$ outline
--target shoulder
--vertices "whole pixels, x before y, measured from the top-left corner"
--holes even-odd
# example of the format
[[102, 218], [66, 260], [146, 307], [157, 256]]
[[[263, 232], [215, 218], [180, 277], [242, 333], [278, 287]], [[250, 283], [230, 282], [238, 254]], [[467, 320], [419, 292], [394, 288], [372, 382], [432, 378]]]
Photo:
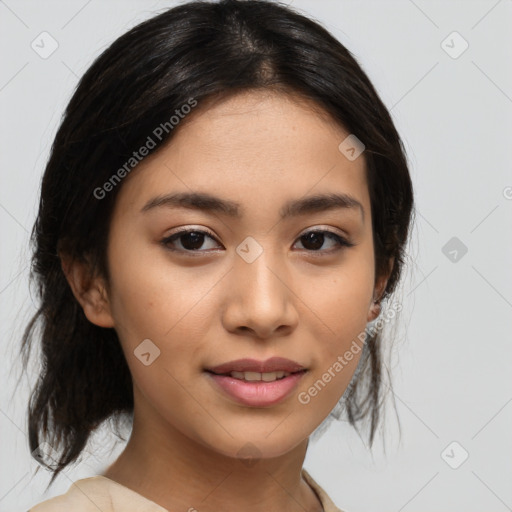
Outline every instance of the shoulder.
[[28, 512], [60, 512], [69, 511], [71, 507], [75, 512], [98, 512], [98, 509], [104, 512], [114, 512], [111, 501], [108, 482], [104, 481], [103, 477], [91, 477], [74, 482], [66, 493], [46, 500], [30, 508]]
[[71, 511], [77, 512], [167, 512], [165, 509], [130, 489], [114, 481], [102, 476], [95, 476], [76, 481], [70, 487], [66, 493], [40, 503], [31, 508], [27, 512], [67, 512]]

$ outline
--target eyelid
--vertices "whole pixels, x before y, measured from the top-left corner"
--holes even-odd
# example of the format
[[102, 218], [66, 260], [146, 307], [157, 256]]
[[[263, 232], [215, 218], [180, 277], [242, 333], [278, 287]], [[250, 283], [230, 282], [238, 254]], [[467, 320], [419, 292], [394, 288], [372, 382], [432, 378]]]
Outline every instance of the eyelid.
[[216, 235], [210, 230], [207, 228], [200, 226], [196, 228], [194, 225], [186, 225], [188, 226], [183, 226], [178, 228], [170, 234], [165, 237], [165, 239], [167, 239], [180, 233], [196, 232], [203, 232], [207, 234], [218, 242]]
[[[188, 225], [177, 228], [169, 235], [164, 238], [168, 238], [182, 232], [198, 231], [207, 233], [210, 236], [218, 241], [216, 235], [210, 230], [202, 226], [197, 227], [197, 228], [193, 225]], [[323, 231], [329, 232], [339, 236], [343, 238], [347, 238], [348, 236], [345, 232], [341, 232], [333, 231], [332, 227], [325, 225], [317, 225], [307, 228], [296, 237], [299, 238], [310, 232]]]
[[342, 238], [346, 239], [348, 238], [348, 234], [339, 229], [337, 230], [331, 226], [325, 225], [316, 225], [306, 229], [296, 237], [299, 238], [310, 232], [316, 232], [318, 231], [331, 233]]

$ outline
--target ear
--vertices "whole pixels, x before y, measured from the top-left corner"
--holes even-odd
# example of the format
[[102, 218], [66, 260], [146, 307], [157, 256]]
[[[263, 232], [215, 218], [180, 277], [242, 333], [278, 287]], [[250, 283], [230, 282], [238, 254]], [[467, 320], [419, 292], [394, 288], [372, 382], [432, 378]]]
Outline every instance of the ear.
[[380, 276], [376, 281], [374, 289], [374, 293], [370, 307], [368, 312], [367, 321], [368, 322], [375, 320], [379, 315], [381, 311], [381, 299], [384, 292], [394, 264], [394, 258], [392, 258], [389, 263], [388, 269], [389, 269], [387, 273]]
[[114, 320], [111, 314], [111, 310], [104, 281], [100, 276], [91, 276], [90, 265], [86, 262], [73, 260], [67, 256], [59, 253], [62, 269], [69, 284], [73, 294], [82, 307], [85, 315], [90, 322], [98, 326], [107, 328], [114, 327]]

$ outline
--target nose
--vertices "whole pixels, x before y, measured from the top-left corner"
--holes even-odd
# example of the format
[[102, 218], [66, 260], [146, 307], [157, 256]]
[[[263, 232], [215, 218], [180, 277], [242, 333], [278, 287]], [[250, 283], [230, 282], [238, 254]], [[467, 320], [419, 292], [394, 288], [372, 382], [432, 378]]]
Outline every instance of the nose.
[[293, 276], [284, 263], [277, 262], [277, 258], [272, 257], [270, 250], [264, 250], [256, 260], [249, 262], [237, 255], [226, 285], [226, 306], [223, 313], [223, 325], [230, 332], [246, 335], [250, 333], [254, 337], [262, 339], [290, 334], [297, 326], [299, 315], [296, 307], [298, 299], [293, 290]]

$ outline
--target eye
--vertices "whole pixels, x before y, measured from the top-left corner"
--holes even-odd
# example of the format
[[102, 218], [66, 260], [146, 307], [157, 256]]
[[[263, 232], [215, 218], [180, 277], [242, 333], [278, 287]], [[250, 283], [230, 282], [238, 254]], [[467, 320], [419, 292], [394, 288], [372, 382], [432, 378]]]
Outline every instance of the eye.
[[[183, 229], [163, 239], [161, 242], [165, 247], [172, 251], [191, 252], [206, 252], [204, 251], [199, 251], [197, 250], [203, 246], [205, 237], [215, 241], [214, 235], [207, 231], [195, 229]], [[181, 248], [176, 248], [172, 246], [176, 241], [180, 241]]]
[[[161, 242], [168, 250], [189, 253], [193, 253], [208, 252], [205, 250], [199, 250], [204, 244], [206, 239], [217, 241], [211, 232], [197, 229], [189, 229], [185, 228], [163, 239]], [[337, 234], [328, 230], [312, 230], [301, 235], [298, 240], [303, 244], [304, 249], [310, 252], [317, 252], [321, 253], [326, 252], [330, 253], [339, 250], [343, 247], [351, 247], [355, 245]], [[334, 249], [326, 249], [320, 250], [324, 244], [326, 240], [331, 240], [334, 244]], [[181, 247], [175, 248], [176, 241], [180, 243]], [[206, 247], [206, 249], [212, 249], [212, 247]]]
[[[312, 230], [303, 234], [299, 238], [305, 249], [311, 252], [327, 252], [331, 253], [335, 251], [339, 250], [343, 247], [351, 247], [355, 245], [343, 237], [335, 233], [328, 230]], [[326, 239], [329, 239], [334, 242], [335, 248], [330, 250], [325, 249], [323, 250], [319, 250], [324, 244]]]

